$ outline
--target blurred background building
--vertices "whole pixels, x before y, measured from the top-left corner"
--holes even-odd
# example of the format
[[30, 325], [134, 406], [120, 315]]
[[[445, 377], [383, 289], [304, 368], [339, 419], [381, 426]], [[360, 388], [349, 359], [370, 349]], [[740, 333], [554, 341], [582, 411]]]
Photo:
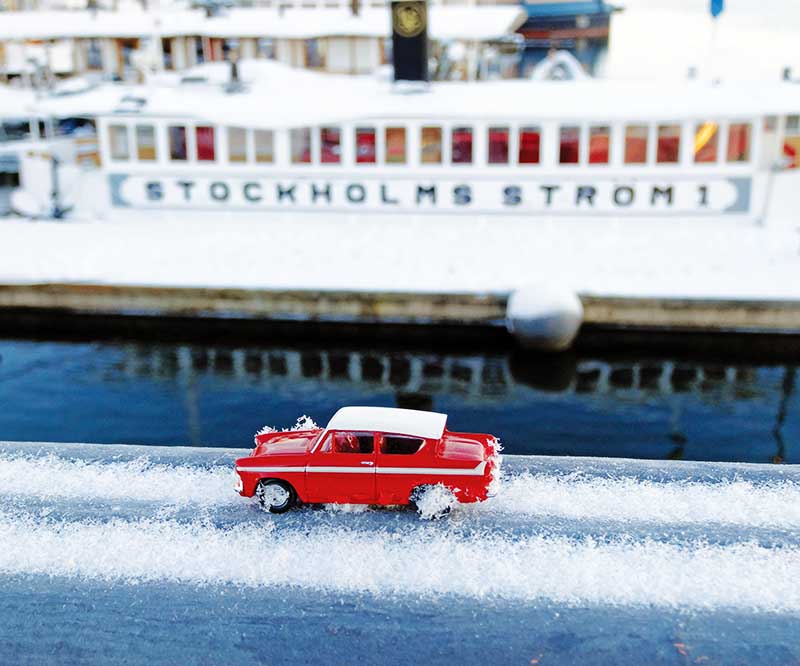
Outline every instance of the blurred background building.
[[[274, 59], [287, 65], [334, 73], [371, 74], [391, 61], [389, 16], [385, 0], [261, 0], [257, 2], [131, 2], [127, 0], [99, 3], [80, 0], [5, 0], [0, 6], [4, 11], [0, 27], [0, 78], [29, 84], [39, 71], [53, 77], [95, 74], [106, 78], [131, 80], [141, 76], [141, 70], [182, 70], [204, 62], [225, 60], [231, 57]], [[612, 7], [601, 0], [530, 2], [443, 1], [431, 2], [430, 32], [433, 79], [467, 79], [526, 77], [552, 46], [570, 49], [587, 70], [592, 71], [607, 44]]]

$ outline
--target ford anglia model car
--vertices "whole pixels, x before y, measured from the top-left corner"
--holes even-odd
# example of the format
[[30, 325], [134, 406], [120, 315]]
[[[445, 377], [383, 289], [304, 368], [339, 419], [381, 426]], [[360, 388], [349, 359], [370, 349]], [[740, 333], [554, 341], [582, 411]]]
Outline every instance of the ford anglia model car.
[[236, 469], [239, 479], [237, 490], [245, 497], [257, 496], [265, 508], [274, 513], [283, 513], [298, 503], [351, 503], [389, 505], [413, 504], [421, 492], [430, 487], [442, 485], [460, 502], [477, 502], [487, 499], [490, 485], [497, 470], [497, 441], [493, 435], [459, 433], [446, 431], [447, 415], [432, 412], [378, 407], [344, 407], [336, 413], [325, 428], [296, 431], [272, 432], [256, 435], [256, 446], [249, 456], [236, 460]]

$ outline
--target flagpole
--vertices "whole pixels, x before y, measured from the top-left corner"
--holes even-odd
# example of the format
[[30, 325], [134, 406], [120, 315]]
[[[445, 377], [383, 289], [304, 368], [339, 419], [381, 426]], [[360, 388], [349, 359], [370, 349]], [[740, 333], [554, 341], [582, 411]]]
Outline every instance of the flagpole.
[[718, 19], [720, 15], [724, 10], [724, 0], [710, 0], [710, 12], [712, 19], [711, 35], [710, 39], [708, 63], [709, 73], [709, 78], [712, 83], [714, 82], [714, 57], [716, 48], [718, 24]]
[[708, 64], [709, 74], [708, 74], [710, 82], [713, 84], [715, 79], [714, 74], [714, 59], [716, 47], [717, 37], [718, 20], [716, 16], [712, 16], [712, 22]]

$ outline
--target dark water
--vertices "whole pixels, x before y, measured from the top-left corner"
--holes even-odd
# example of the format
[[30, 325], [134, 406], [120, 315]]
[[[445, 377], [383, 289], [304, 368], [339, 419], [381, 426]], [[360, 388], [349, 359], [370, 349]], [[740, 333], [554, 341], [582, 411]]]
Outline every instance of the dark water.
[[115, 442], [146, 444], [248, 447], [254, 431], [266, 424], [287, 428], [303, 413], [323, 424], [341, 405], [356, 404], [412, 407], [447, 412], [452, 430], [489, 431], [502, 439], [508, 453], [759, 462], [800, 462], [800, 402], [796, 367], [709, 359], [527, 355], [513, 350], [486, 351], [475, 349], [453, 351], [335, 346], [239, 346], [121, 342], [59, 342], [4, 340], [0, 342], [0, 440]]

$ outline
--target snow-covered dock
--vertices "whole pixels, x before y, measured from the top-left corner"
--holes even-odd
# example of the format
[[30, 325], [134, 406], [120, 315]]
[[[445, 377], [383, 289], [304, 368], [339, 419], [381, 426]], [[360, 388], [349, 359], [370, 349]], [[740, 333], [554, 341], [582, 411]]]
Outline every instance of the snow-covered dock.
[[506, 322], [509, 295], [520, 290], [559, 290], [581, 296], [584, 325], [654, 330], [800, 333], [800, 258], [797, 234], [794, 229], [768, 229], [750, 225], [610, 222], [552, 222], [547, 220], [391, 218], [298, 215], [276, 216], [261, 223], [217, 216], [172, 219], [156, 214], [131, 224], [115, 222], [35, 223], [7, 220], [0, 224], [0, 308], [96, 314], [236, 318], [270, 321], [309, 321], [502, 327]]

